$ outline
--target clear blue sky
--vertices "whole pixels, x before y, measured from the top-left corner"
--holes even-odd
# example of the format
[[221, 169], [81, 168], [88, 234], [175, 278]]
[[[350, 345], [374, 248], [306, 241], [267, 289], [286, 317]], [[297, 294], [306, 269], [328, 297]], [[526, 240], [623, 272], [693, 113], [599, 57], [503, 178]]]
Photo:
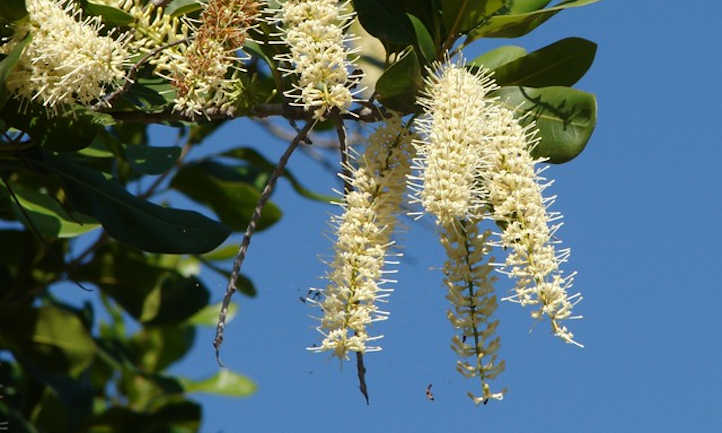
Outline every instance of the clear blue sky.
[[[434, 232], [422, 224], [411, 224], [401, 240], [407, 251], [390, 304], [391, 319], [378, 325], [384, 351], [366, 356], [371, 405], [366, 407], [358, 390], [355, 367], [303, 349], [319, 339], [308, 315], [315, 312], [297, 300], [309, 287], [322, 285], [324, 267], [317, 257], [330, 255], [327, 220], [334, 208], [300, 198], [283, 179], [272, 199], [286, 212], [279, 224], [254, 237], [243, 271], [253, 279], [260, 293], [254, 300], [237, 296], [241, 313], [228, 327], [222, 356], [229, 367], [250, 376], [260, 390], [248, 399], [196, 396], [204, 404], [203, 432], [283, 433], [288, 432], [538, 432], [553, 433], [722, 431], [722, 351], [719, 334], [722, 329], [720, 274], [722, 267], [722, 184], [720, 180], [722, 92], [718, 83], [722, 70], [719, 49], [722, 2], [695, 0], [679, 2], [605, 0], [594, 5], [563, 12], [522, 39], [482, 41], [466, 52], [470, 58], [498, 45], [512, 43], [534, 50], [568, 36], [581, 36], [599, 44], [595, 65], [576, 87], [597, 94], [600, 121], [584, 153], [569, 164], [551, 167], [545, 174], [557, 180], [550, 193], [560, 196], [553, 208], [565, 214], [565, 225], [557, 235], [573, 250], [567, 269], [580, 271], [575, 286], [585, 297], [576, 309], [586, 317], [570, 324], [586, 348], [580, 350], [551, 336], [546, 323], [534, 327], [528, 312], [511, 303], [500, 305], [501, 355], [508, 367], [495, 383], [509, 388], [506, 400], [475, 408], [465, 393], [478, 390], [478, 382], [462, 378], [454, 369], [455, 355], [448, 347], [453, 330], [444, 315], [448, 307], [438, 268], [445, 258]], [[286, 146], [245, 120], [225, 126], [204, 145], [207, 151], [248, 143], [275, 161]], [[203, 377], [217, 371], [211, 350], [212, 330], [200, 332], [195, 349], [172, 371], [191, 377]], [[290, 170], [316, 191], [328, 192], [337, 180], [300, 152], [291, 159]], [[221, 298], [226, 281], [208, 276], [214, 302]], [[435, 402], [425, 400], [424, 388], [433, 382]], [[167, 144], [168, 135], [157, 128], [155, 145]], [[501, 277], [498, 291], [503, 294], [512, 284]]]

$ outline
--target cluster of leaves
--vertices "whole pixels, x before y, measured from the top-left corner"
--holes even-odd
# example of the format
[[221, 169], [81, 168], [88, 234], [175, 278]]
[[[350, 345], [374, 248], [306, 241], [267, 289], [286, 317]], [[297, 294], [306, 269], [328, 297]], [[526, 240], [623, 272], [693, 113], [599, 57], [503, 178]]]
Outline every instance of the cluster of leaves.
[[[170, 365], [183, 357], [193, 345], [197, 326], [214, 324], [219, 306], [209, 304], [209, 293], [197, 276], [202, 267], [229, 277], [226, 267], [236, 248], [220, 246], [231, 234], [245, 229], [274, 165], [251, 148], [240, 147], [199, 160], [186, 160], [186, 156], [229, 118], [191, 122], [170, 112], [174, 95], [170, 83], [153, 76], [150, 68], [141, 68], [135, 81], [107, 113], [78, 106], [51, 118], [35, 103], [23, 111], [4, 85], [25, 46], [21, 44], [0, 60], [0, 208], [2, 249], [0, 265], [0, 352], [12, 355], [0, 357], [0, 418], [8, 419], [15, 431], [38, 432], [196, 432], [201, 408], [187, 397], [188, 392], [205, 391], [237, 396], [251, 394], [254, 385], [246, 378], [225, 370], [204, 381], [196, 382], [164, 373]], [[361, 26], [384, 46], [385, 53], [362, 52], [363, 58], [384, 68], [374, 87], [373, 97], [382, 107], [408, 114], [417, 112], [416, 96], [423, 83], [424, 67], [482, 37], [520, 37], [565, 8], [587, 5], [597, 0], [570, 0], [549, 7], [550, 0], [352, 0]], [[471, 61], [469, 68], [484, 66], [493, 70], [500, 89], [497, 94], [510, 106], [531, 113], [526, 119], [536, 121], [542, 138], [535, 152], [557, 164], [571, 160], [583, 150], [596, 124], [596, 100], [591, 94], [572, 88], [593, 62], [596, 44], [581, 38], [567, 38], [533, 52], [514, 45], [504, 45]], [[280, 96], [293, 78], [281, 75], [272, 59], [284, 46], [248, 42], [245, 50], [252, 54], [243, 83], [247, 89], [236, 116], [258, 115], [258, 106], [284, 102]], [[63, 281], [80, 283], [95, 288], [104, 308], [98, 313], [89, 302], [78, 308], [55, 299], [50, 288]], [[86, 13], [101, 16], [108, 27], [125, 28], [133, 19], [121, 10], [81, 0]], [[24, 0], [0, 1], [0, 36], [9, 36], [12, 23], [25, 18]], [[152, 201], [166, 191], [174, 191], [213, 212], [217, 219]], [[152, 146], [148, 140], [147, 119], [178, 129], [178, 142], [171, 146]], [[197, 16], [200, 6], [195, 0], [173, 0], [164, 13]], [[270, 202], [263, 208], [257, 230], [267, 229], [281, 218], [280, 207]], [[289, 171], [283, 173], [298, 193], [317, 202], [329, 200], [304, 188]], [[240, 276], [236, 284], [248, 297], [256, 294], [250, 279]], [[126, 332], [126, 321], [133, 320], [137, 332]], [[272, 32], [262, 24], [258, 41]]]

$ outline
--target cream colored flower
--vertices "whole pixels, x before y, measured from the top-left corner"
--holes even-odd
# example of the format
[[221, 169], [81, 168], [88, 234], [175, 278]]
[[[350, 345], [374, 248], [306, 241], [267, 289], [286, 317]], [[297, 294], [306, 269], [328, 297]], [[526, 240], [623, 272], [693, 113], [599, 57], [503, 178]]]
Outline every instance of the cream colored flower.
[[486, 109], [492, 102], [487, 94], [497, 88], [487, 71], [481, 71], [475, 74], [468, 72], [462, 62], [456, 63], [447, 62], [443, 64], [436, 64], [429, 71], [424, 90], [418, 102], [424, 109], [424, 116], [415, 122], [416, 128], [420, 131], [422, 139], [414, 142], [418, 156], [414, 161], [415, 176], [410, 177], [410, 186], [415, 192], [415, 202], [421, 203], [426, 211], [436, 216], [439, 224], [447, 225], [459, 218], [474, 218], [482, 213], [483, 191], [477, 175], [483, 164], [482, 147], [484, 139], [483, 130], [486, 120]]
[[342, 112], [347, 111], [353, 101], [353, 94], [350, 89], [356, 82], [359, 77], [350, 75], [348, 70], [353, 66], [348, 58], [353, 52], [346, 47], [350, 37], [344, 33], [354, 15], [342, 13], [349, 2], [341, 2], [334, 0], [284, 0], [277, 9], [268, 9], [272, 16], [268, 22], [278, 25], [283, 42], [289, 46], [289, 53], [278, 55], [275, 60], [288, 63], [289, 67], [278, 68], [287, 74], [298, 74], [298, 80], [293, 89], [286, 92], [286, 96], [294, 100], [292, 105], [301, 106], [307, 111], [312, 111], [315, 119], [323, 119], [331, 109], [336, 108]]
[[259, 16], [262, 2], [251, 0], [209, 0], [203, 7], [198, 27], [193, 33], [194, 37], [188, 48], [181, 53], [175, 50], [171, 52], [174, 70], [170, 77], [172, 83], [177, 90], [174, 109], [189, 117], [201, 115], [209, 116], [218, 113], [229, 115], [233, 114], [235, 101], [243, 94], [243, 85], [240, 79], [241, 72], [245, 71], [241, 62], [247, 57], [239, 57], [239, 53], [244, 55], [241, 50], [247, 38], [249, 30], [254, 27]]
[[[453, 311], [448, 311], [447, 315], [454, 328], [461, 332], [462, 338], [457, 335], [453, 337], [451, 347], [461, 359], [457, 363], [457, 371], [468, 378], [479, 377], [483, 391], [478, 397], [468, 392], [469, 397], [477, 404], [493, 399], [502, 400], [505, 390], [499, 393], [491, 393], [488, 381], [497, 377], [505, 368], [505, 361], [497, 361], [497, 353], [500, 346], [500, 337], [492, 338], [500, 321], [490, 319], [497, 308], [497, 302], [492, 283], [495, 279], [489, 275], [493, 269], [487, 258], [489, 248], [487, 240], [491, 232], [478, 235], [478, 221], [458, 221], [441, 228], [441, 242], [447, 252], [447, 260], [444, 266], [444, 283], [448, 289], [447, 298], [453, 306]], [[473, 362], [467, 362], [465, 358], [472, 358]]]
[[554, 197], [544, 198], [542, 192], [552, 183], [539, 176], [541, 171], [534, 167], [543, 160], [533, 158], [530, 153], [538, 141], [536, 128], [532, 125], [522, 127], [513, 111], [498, 103], [489, 112], [483, 133], [486, 138], [484, 144], [485, 165], [478, 175], [484, 180], [485, 198], [490, 210], [487, 218], [503, 223], [503, 230], [491, 245], [502, 247], [510, 251], [500, 270], [516, 280], [515, 295], [504, 299], [527, 305], [540, 305], [539, 310], [532, 312], [534, 318], [550, 317], [554, 334], [570, 343], [582, 345], [573, 340], [573, 334], [561, 324], [561, 320], [578, 318], [582, 316], [572, 316], [572, 308], [582, 299], [580, 294], [569, 295], [567, 291], [572, 285], [575, 272], [564, 277], [558, 266], [567, 260], [571, 251], [567, 249], [557, 250], [555, 245], [560, 243], [553, 238], [560, 225], [561, 215], [555, 212], [548, 212], [547, 208], [553, 203]]
[[25, 48], [15, 68], [6, 81], [7, 88], [27, 104], [31, 101], [38, 101], [45, 106], [50, 114], [56, 114], [63, 106], [75, 103], [87, 105], [104, 97], [110, 89], [118, 84], [123, 77], [128, 55], [126, 48], [127, 37], [121, 34], [116, 37], [99, 35], [102, 25], [99, 17], [82, 17], [82, 12], [74, 2], [63, 0], [25, 0], [29, 18], [23, 21], [16, 27], [11, 41], [1, 47], [0, 52], [9, 53], [29, 32], [33, 38]]
[[392, 290], [384, 286], [394, 281], [385, 276], [396, 271], [385, 270], [385, 265], [397, 263], [389, 260], [389, 249], [394, 245], [391, 235], [396, 224], [396, 215], [399, 211], [405, 185], [404, 180], [409, 171], [411, 146], [411, 134], [403, 127], [399, 118], [393, 118], [371, 135], [366, 151], [358, 160], [358, 168], [349, 167], [352, 174], [348, 181], [354, 190], [347, 192], [341, 205], [344, 210], [343, 214], [332, 219], [336, 226], [335, 258], [330, 265], [329, 284], [322, 292], [324, 296], [322, 301], [308, 300], [320, 306], [323, 312], [320, 325], [317, 329], [324, 337], [321, 345], [308, 348], [314, 351], [332, 351], [339, 359], [347, 359], [350, 351], [362, 353], [381, 350], [380, 346], [368, 344], [382, 336], [369, 336], [367, 326], [374, 322], [387, 319], [389, 313], [379, 309], [376, 302], [383, 302]]

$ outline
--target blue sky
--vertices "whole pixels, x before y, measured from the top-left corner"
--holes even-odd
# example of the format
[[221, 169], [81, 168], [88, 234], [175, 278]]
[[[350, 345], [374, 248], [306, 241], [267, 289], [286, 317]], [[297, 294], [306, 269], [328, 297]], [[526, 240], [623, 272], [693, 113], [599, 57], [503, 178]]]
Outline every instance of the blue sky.
[[[409, 222], [400, 240], [406, 252], [390, 302], [391, 319], [377, 325], [384, 351], [366, 355], [371, 406], [366, 406], [358, 392], [355, 365], [303, 350], [318, 341], [311, 309], [297, 300], [310, 287], [322, 285], [323, 264], [318, 259], [331, 253], [327, 222], [333, 208], [298, 197], [282, 179], [273, 199], [286, 213], [278, 225], [254, 237], [243, 271], [252, 278], [260, 294], [255, 300], [237, 296], [241, 313], [228, 327], [222, 355], [227, 366], [254, 379], [259, 391], [248, 399], [196, 396], [204, 405], [203, 432], [433, 432], [479, 431], [502, 432], [722, 432], [722, 350], [718, 334], [722, 328], [720, 274], [722, 267], [722, 205], [719, 176], [722, 94], [717, 82], [722, 73], [718, 43], [722, 3], [698, 0], [679, 2], [605, 0], [592, 6], [564, 11], [522, 39], [482, 41], [469, 48], [469, 59], [499, 45], [513, 43], [532, 51], [568, 36], [584, 37], [599, 44], [595, 65], [575, 87], [598, 95], [600, 121], [584, 153], [569, 164], [551, 167], [545, 174], [557, 181], [548, 193], [559, 195], [554, 208], [565, 215], [565, 224], [558, 235], [573, 252], [566, 269], [579, 271], [575, 286], [585, 297], [576, 309], [585, 319], [569, 323], [586, 348], [567, 345], [550, 335], [547, 322], [534, 326], [528, 311], [513, 303], [500, 305], [501, 355], [508, 367], [495, 383], [510, 388], [504, 401], [475, 408], [465, 393], [478, 390], [478, 382], [465, 379], [455, 371], [455, 354], [448, 348], [452, 334], [439, 268], [445, 258], [428, 216], [420, 224]], [[286, 146], [250, 122], [238, 120], [216, 133], [196, 155], [246, 143], [276, 161]], [[213, 374], [217, 368], [211, 349], [212, 329], [200, 332], [195, 349], [172, 370], [192, 378]], [[295, 154], [288, 167], [315, 191], [328, 192], [337, 179], [302, 153]], [[221, 299], [226, 282], [209, 274], [205, 277], [214, 302]], [[155, 128], [155, 145], [171, 144], [168, 132]], [[506, 293], [512, 284], [500, 274], [498, 293]], [[423, 390], [432, 382], [436, 401], [427, 401]]]

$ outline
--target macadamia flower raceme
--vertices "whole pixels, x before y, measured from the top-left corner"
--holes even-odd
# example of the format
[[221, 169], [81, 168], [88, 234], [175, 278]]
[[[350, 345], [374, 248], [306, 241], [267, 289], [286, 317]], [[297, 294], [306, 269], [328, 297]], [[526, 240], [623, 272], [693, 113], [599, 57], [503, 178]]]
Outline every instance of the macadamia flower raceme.
[[127, 35], [99, 36], [102, 25], [99, 17], [83, 18], [82, 13], [74, 2], [62, 0], [26, 0], [28, 18], [15, 28], [12, 40], [0, 48], [0, 52], [9, 53], [30, 32], [32, 39], [25, 48], [15, 68], [6, 81], [7, 88], [27, 104], [31, 101], [39, 101], [53, 114], [66, 105], [75, 103], [87, 105], [104, 97], [110, 88], [116, 85], [124, 76], [124, 66], [128, 64]]
[[385, 283], [395, 282], [383, 276], [394, 271], [384, 270], [385, 265], [397, 263], [388, 260], [389, 250], [394, 243], [391, 238], [405, 187], [404, 179], [408, 174], [412, 149], [410, 132], [403, 127], [399, 118], [393, 118], [371, 135], [366, 151], [358, 160], [358, 168], [349, 167], [351, 178], [347, 179], [353, 189], [347, 192], [341, 205], [344, 210], [343, 214], [332, 219], [336, 226], [335, 259], [330, 263], [329, 284], [322, 292], [325, 298], [319, 302], [308, 299], [321, 307], [323, 314], [318, 330], [324, 337], [321, 345], [308, 348], [314, 351], [332, 351], [339, 359], [347, 359], [350, 351], [365, 353], [380, 350], [380, 346], [368, 345], [382, 336], [369, 336], [367, 327], [373, 322], [384, 320], [388, 317], [388, 312], [380, 310], [376, 304], [388, 297], [392, 289], [382, 288]]
[[302, 106], [306, 111], [313, 111], [314, 118], [323, 119], [331, 109], [336, 108], [343, 112], [349, 108], [353, 100], [353, 95], [350, 89], [358, 77], [349, 75], [348, 69], [352, 66], [348, 58], [352, 54], [346, 45], [350, 38], [344, 33], [349, 24], [354, 13], [344, 14], [343, 9], [350, 3], [333, 0], [286, 0], [280, 2], [279, 8], [268, 10], [274, 15], [269, 21], [279, 27], [283, 41], [289, 48], [289, 53], [277, 56], [276, 60], [288, 63], [292, 68], [278, 68], [288, 74], [298, 74], [298, 82], [286, 95], [295, 101], [292, 105]]
[[415, 125], [420, 132], [422, 139], [415, 142], [418, 157], [414, 161], [415, 176], [410, 177], [410, 186], [415, 192], [415, 202], [421, 203], [426, 211], [434, 215], [440, 225], [447, 225], [459, 218], [475, 217], [481, 213], [483, 191], [477, 175], [483, 164], [481, 148], [483, 144], [483, 128], [486, 121], [485, 112], [491, 101], [486, 95], [496, 88], [489, 74], [483, 71], [476, 74], [469, 73], [462, 64], [447, 63], [435, 65], [429, 72], [424, 92], [417, 102], [424, 108], [424, 116], [416, 121]]
[[[490, 248], [487, 242], [490, 231], [480, 235], [478, 231], [478, 221], [461, 221], [441, 228], [441, 242], [446, 251], [448, 259], [444, 265], [444, 283], [448, 289], [447, 299], [451, 302], [453, 309], [448, 311], [447, 315], [454, 328], [461, 331], [462, 339], [457, 335], [453, 337], [451, 347], [461, 359], [457, 363], [457, 370], [467, 378], [480, 377], [482, 391], [480, 396], [468, 392], [468, 396], [477, 404], [493, 399], [501, 400], [505, 391], [492, 394], [488, 381], [497, 377], [505, 368], [504, 360], [497, 362], [497, 353], [500, 346], [500, 337], [492, 338], [499, 323], [498, 319], [492, 322], [491, 318], [498, 306], [492, 283], [495, 279], [489, 275], [493, 268], [489, 265], [487, 256]], [[473, 357], [472, 363], [463, 359]]]
[[491, 244], [511, 250], [500, 270], [516, 280], [515, 295], [505, 299], [525, 305], [540, 305], [540, 309], [532, 313], [534, 318], [550, 317], [553, 333], [567, 342], [582, 346], [573, 339], [573, 334], [559, 323], [565, 319], [580, 318], [572, 316], [571, 309], [582, 299], [580, 294], [569, 295], [567, 291], [572, 285], [574, 273], [564, 277], [558, 267], [571, 255], [569, 249], [557, 250], [553, 238], [561, 223], [552, 224], [561, 218], [561, 214], [548, 212], [547, 208], [553, 203], [554, 197], [543, 198], [542, 192], [552, 183], [539, 176], [541, 171], [534, 168], [541, 160], [531, 157], [530, 151], [537, 142], [536, 131], [532, 125], [523, 128], [511, 109], [498, 104], [489, 114], [484, 133], [486, 137], [484, 147], [485, 165], [479, 175], [483, 180], [486, 192], [485, 198], [490, 210], [488, 218], [503, 223], [504, 229]]

